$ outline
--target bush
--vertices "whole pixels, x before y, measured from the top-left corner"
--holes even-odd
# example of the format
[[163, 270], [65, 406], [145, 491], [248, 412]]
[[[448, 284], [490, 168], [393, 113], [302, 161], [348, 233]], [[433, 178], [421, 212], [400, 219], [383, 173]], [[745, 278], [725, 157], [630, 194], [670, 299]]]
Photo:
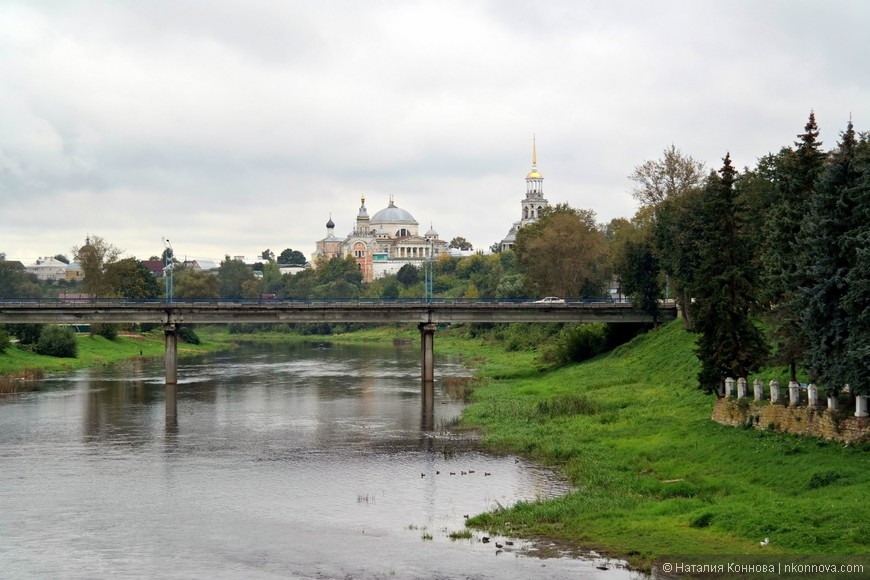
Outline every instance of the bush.
[[115, 324], [98, 323], [91, 326], [91, 336], [98, 335], [110, 340], [115, 340], [118, 335], [118, 326]]
[[593, 357], [607, 350], [607, 338], [605, 334], [605, 325], [598, 323], [574, 324], [564, 327], [554, 342], [544, 353], [544, 357], [548, 362], [561, 363], [579, 362]]
[[0, 327], [0, 354], [4, 353], [10, 344], [9, 339], [9, 335], [5, 328]]
[[192, 328], [183, 326], [177, 330], [177, 336], [184, 342], [191, 344], [198, 345], [201, 341]]
[[36, 344], [36, 352], [43, 355], [67, 358], [75, 358], [77, 355], [77, 345], [74, 331], [68, 327], [62, 327], [55, 325], [46, 325], [43, 329]]
[[14, 337], [18, 338], [21, 345], [36, 344], [40, 337], [42, 331], [45, 325], [43, 324], [17, 324], [15, 325], [11, 325], [10, 332]]

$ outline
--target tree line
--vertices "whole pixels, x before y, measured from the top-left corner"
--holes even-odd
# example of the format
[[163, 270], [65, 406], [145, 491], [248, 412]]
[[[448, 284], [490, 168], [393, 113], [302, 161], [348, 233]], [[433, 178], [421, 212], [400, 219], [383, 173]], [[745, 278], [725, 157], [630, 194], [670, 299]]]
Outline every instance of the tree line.
[[638, 302], [654, 312], [664, 288], [677, 299], [687, 328], [698, 333], [699, 385], [707, 391], [717, 390], [726, 376], [743, 377], [765, 365], [787, 365], [792, 381], [802, 377], [837, 390], [849, 384], [853, 393], [870, 394], [870, 189], [870, 141], [867, 133], [856, 133], [850, 119], [834, 148], [823, 150], [815, 117], [812, 113], [796, 142], [758, 160], [756, 166], [737, 170], [726, 152], [721, 169], [707, 173], [703, 165], [671, 145], [662, 158], [639, 165], [630, 177], [638, 185], [633, 193], [642, 206], [634, 217], [615, 226], [619, 242], [614, 249], [614, 267], [626, 291]]

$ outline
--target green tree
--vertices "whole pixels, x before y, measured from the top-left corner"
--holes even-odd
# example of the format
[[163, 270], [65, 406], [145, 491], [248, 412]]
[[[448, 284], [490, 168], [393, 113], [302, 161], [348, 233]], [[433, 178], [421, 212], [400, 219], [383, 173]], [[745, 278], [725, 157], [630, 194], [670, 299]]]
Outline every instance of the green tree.
[[73, 358], [77, 357], [77, 344], [75, 334], [71, 328], [51, 324], [44, 327], [36, 344], [35, 350], [39, 354], [56, 357]]
[[105, 268], [105, 282], [109, 293], [119, 297], [133, 299], [146, 299], [159, 297], [163, 290], [155, 277], [141, 261], [131, 257], [108, 264]]
[[9, 330], [10, 334], [18, 339], [20, 344], [27, 345], [36, 344], [40, 336], [45, 325], [40, 323], [29, 323], [25, 324], [19, 324], [9, 325]]
[[851, 258], [851, 266], [846, 278], [847, 290], [843, 298], [843, 306], [849, 322], [846, 352], [851, 371], [850, 384], [855, 386], [855, 394], [870, 395], [870, 310], [867, 306], [870, 302], [870, 140], [867, 133], [863, 133], [856, 147], [856, 164], [861, 174], [855, 186], [846, 192], [846, 205], [851, 208], [851, 226], [843, 238], [842, 251]]
[[43, 293], [41, 288], [35, 275], [27, 273], [17, 262], [0, 261], [0, 298], [36, 298], [41, 297]]
[[220, 286], [220, 297], [230, 299], [240, 299], [244, 297], [243, 284], [247, 281], [255, 280], [255, 276], [245, 263], [240, 260], [232, 259], [227, 255], [224, 260], [220, 263], [217, 276]]
[[[799, 279], [808, 281], [803, 292], [799, 294], [804, 334], [808, 340], [810, 369], [812, 378], [831, 388], [842, 388], [846, 383], [867, 391], [867, 376], [857, 370], [861, 367], [868, 368], [866, 360], [852, 356], [855, 351], [850, 348], [850, 335], [855, 330], [857, 337], [868, 337], [867, 331], [860, 332], [861, 320], [870, 298], [866, 290], [866, 281], [854, 275], [857, 255], [866, 254], [868, 246], [860, 242], [862, 236], [855, 237], [853, 233], [866, 225], [858, 222], [868, 210], [862, 205], [862, 198], [866, 199], [866, 182], [857, 158], [858, 144], [851, 121], [827, 168], [809, 197], [806, 206], [809, 210], [801, 228], [800, 250], [808, 269]], [[867, 346], [857, 349], [860, 354]], [[858, 283], [853, 289], [852, 282]]]
[[268, 262], [276, 260], [275, 259], [275, 254], [269, 249], [265, 249], [261, 254], [261, 259]]
[[5, 328], [6, 327], [0, 326], [0, 354], [5, 353], [10, 344], [9, 334]]
[[469, 242], [463, 237], [457, 236], [452, 239], [449, 244], [447, 248], [453, 248], [465, 251], [469, 251], [473, 250], [473, 245]]
[[54, 260], [55, 259], [65, 264], [70, 264], [69, 260], [65, 255], [61, 254], [58, 254], [54, 256]]
[[515, 250], [518, 266], [522, 272], [531, 295], [555, 295], [565, 297], [597, 297], [603, 294], [605, 285], [604, 274], [606, 251], [603, 232], [596, 226], [595, 213], [591, 210], [574, 209], [566, 204], [560, 204], [554, 207], [545, 208], [537, 221], [521, 228], [517, 234]]
[[825, 155], [820, 151], [819, 132], [814, 115], [811, 112], [804, 133], [799, 135], [800, 141], [796, 142], [797, 150], [783, 150], [778, 161], [777, 197], [767, 216], [764, 229], [765, 237], [761, 261], [763, 265], [762, 290], [761, 299], [768, 305], [765, 316], [779, 358], [790, 365], [792, 381], [797, 379], [797, 362], [806, 356], [807, 340], [801, 320], [804, 307], [804, 298], [798, 289], [809, 284], [805, 278], [807, 267], [799, 246], [803, 234], [801, 230], [804, 217], [808, 210], [808, 202], [818, 178], [822, 171]]
[[261, 285], [262, 293], [267, 294], [279, 294], [284, 284], [280, 268], [275, 261], [271, 261], [264, 264], [263, 269], [263, 275], [261, 281]]
[[173, 275], [173, 291], [174, 297], [179, 299], [192, 298], [220, 298], [220, 282], [216, 276], [210, 273], [185, 267], [176, 266]]
[[306, 258], [302, 252], [288, 248], [281, 252], [277, 259], [278, 264], [287, 265], [304, 266], [306, 262]]
[[660, 269], [659, 262], [653, 247], [651, 237], [647, 236], [637, 236], [632, 239], [627, 240], [623, 247], [624, 259], [618, 272], [622, 292], [631, 298], [632, 303], [636, 305], [652, 316], [654, 326], [658, 326], [658, 306], [662, 291], [660, 281]]
[[702, 368], [699, 374], [699, 386], [710, 393], [717, 390], [725, 377], [746, 377], [762, 363], [766, 352], [766, 344], [760, 331], [749, 317], [756, 302], [754, 272], [751, 253], [743, 238], [742, 217], [738, 210], [734, 184], [738, 175], [731, 165], [730, 155], [726, 155], [719, 176], [711, 174], [705, 186], [703, 204], [703, 243], [700, 249], [700, 265], [695, 285], [694, 329], [699, 333], [697, 353]]
[[404, 264], [399, 270], [396, 275], [397, 280], [403, 285], [407, 287], [419, 283], [420, 279], [420, 272], [418, 268], [411, 264]]
[[629, 178], [638, 184], [631, 193], [642, 206], [655, 206], [667, 199], [680, 196], [688, 191], [699, 188], [704, 184], [706, 173], [705, 165], [688, 155], [684, 154], [672, 144], [669, 148], [664, 150], [662, 160], [648, 160], [635, 168]]
[[111, 293], [111, 286], [105, 275], [106, 266], [115, 262], [121, 254], [121, 250], [107, 242], [99, 236], [86, 236], [86, 243], [80, 247], [73, 247], [72, 252], [76, 261], [81, 267], [84, 277], [82, 288], [84, 292], [96, 297], [108, 297]]

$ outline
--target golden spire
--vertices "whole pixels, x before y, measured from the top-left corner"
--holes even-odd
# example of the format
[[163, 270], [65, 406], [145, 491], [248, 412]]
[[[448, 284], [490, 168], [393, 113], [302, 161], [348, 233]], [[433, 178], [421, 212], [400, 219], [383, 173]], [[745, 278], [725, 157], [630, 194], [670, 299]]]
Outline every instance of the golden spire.
[[536, 136], [537, 135], [533, 134], [533, 158], [532, 156], [533, 169], [537, 168], [536, 167]]
[[526, 179], [529, 180], [535, 179], [536, 180], [543, 180], [543, 175], [537, 170], [536, 153], [536, 137], [533, 133], [533, 150], [532, 163], [533, 165], [531, 171], [527, 175]]

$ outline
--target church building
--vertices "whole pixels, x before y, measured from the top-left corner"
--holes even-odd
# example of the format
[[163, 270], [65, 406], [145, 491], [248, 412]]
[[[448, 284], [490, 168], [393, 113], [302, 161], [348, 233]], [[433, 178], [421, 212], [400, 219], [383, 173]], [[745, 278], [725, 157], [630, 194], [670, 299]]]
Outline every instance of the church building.
[[327, 237], [316, 242], [316, 248], [311, 260], [315, 263], [320, 256], [328, 258], [352, 255], [356, 260], [363, 274], [363, 280], [368, 282], [386, 275], [397, 273], [402, 266], [409, 263], [419, 267], [427, 260], [434, 259], [447, 252], [448, 243], [440, 239], [438, 234], [432, 227], [422, 237], [418, 230], [419, 224], [409, 212], [396, 206], [391, 196], [387, 207], [369, 217], [363, 195], [353, 230], [344, 238], [335, 237], [334, 226], [331, 216], [326, 225]]
[[499, 251], [505, 251], [514, 249], [517, 233], [521, 227], [537, 221], [543, 209], [550, 206], [548, 200], [543, 197], [543, 182], [544, 178], [537, 168], [536, 153], [536, 140], [533, 139], [532, 169], [525, 178], [527, 191], [525, 197], [521, 202], [521, 220], [514, 223], [506, 236], [499, 244]]

